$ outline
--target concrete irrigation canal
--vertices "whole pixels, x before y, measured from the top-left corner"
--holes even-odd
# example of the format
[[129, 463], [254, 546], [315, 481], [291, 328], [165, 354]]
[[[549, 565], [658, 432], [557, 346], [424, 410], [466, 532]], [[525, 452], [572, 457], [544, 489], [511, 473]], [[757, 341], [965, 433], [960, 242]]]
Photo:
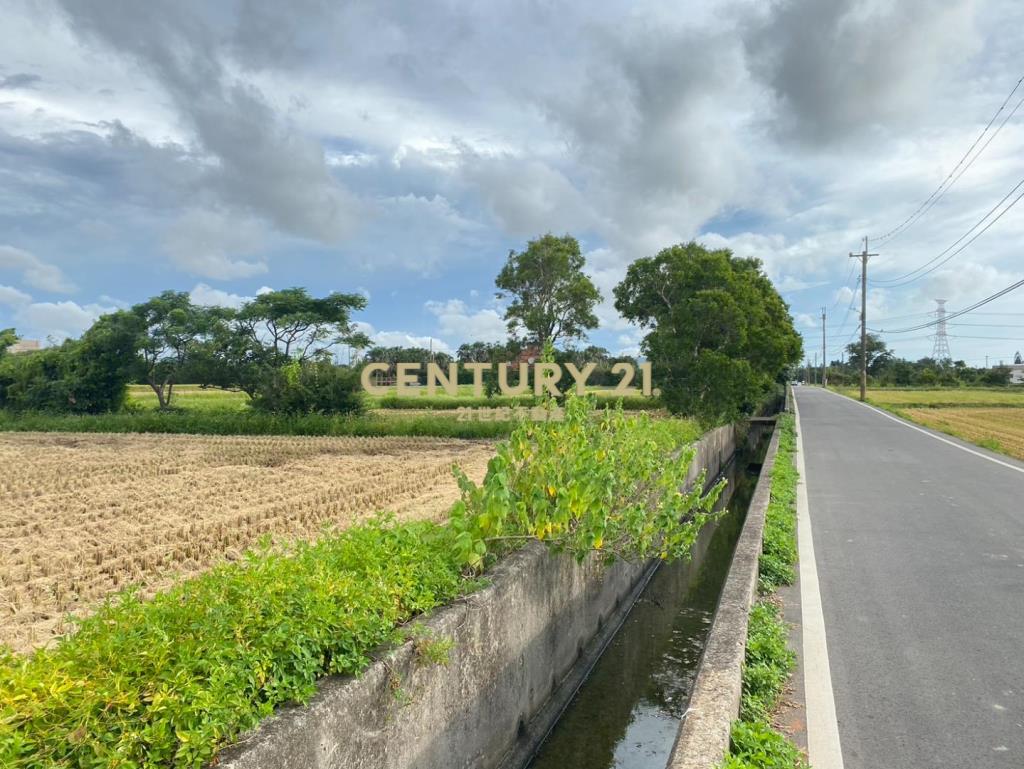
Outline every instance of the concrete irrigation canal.
[[749, 447], [737, 452], [723, 473], [729, 485], [718, 506], [725, 511], [717, 523], [704, 529], [690, 561], [668, 564], [656, 569], [642, 594], [528, 767], [532, 769], [564, 769], [568, 767], [639, 769], [663, 769], [667, 764], [689, 700], [690, 691], [756, 482], [767, 441], [755, 439]]
[[309, 705], [283, 708], [219, 757], [221, 769], [292, 767], [422, 769], [462, 767], [477, 769], [580, 769], [712, 766], [720, 761], [728, 748], [730, 724], [737, 714], [748, 610], [756, 588], [757, 562], [770, 483], [769, 474], [780, 437], [771, 420], [756, 420], [742, 427], [726, 426], [709, 431], [697, 444], [687, 483], [693, 484], [704, 469], [711, 480], [723, 475], [730, 481], [719, 503], [721, 515], [702, 530], [687, 562], [604, 563], [596, 555], [579, 563], [536, 542], [503, 559], [486, 574], [490, 584], [425, 619], [423, 631], [431, 638], [450, 641], [451, 652], [446, 664], [425, 664], [411, 641], [388, 653], [357, 678], [327, 678]]

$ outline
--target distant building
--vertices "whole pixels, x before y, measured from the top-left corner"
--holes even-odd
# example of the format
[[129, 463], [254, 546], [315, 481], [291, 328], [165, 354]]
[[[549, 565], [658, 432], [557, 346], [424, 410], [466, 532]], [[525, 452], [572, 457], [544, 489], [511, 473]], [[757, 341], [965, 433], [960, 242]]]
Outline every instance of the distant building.
[[1010, 384], [1024, 384], [1024, 364], [1012, 364], [1007, 367], [1010, 369]]
[[541, 349], [536, 346], [528, 346], [520, 351], [515, 361], [516, 364], [525, 363], [532, 365], [540, 360], [541, 356]]
[[8, 348], [8, 352], [13, 353], [21, 353], [40, 350], [41, 345], [39, 340], [22, 339], [17, 342]]

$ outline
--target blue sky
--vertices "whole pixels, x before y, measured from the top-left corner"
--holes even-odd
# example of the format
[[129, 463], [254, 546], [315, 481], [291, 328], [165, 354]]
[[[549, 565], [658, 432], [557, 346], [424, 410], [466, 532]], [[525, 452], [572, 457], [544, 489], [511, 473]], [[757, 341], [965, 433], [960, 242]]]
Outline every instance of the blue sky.
[[[591, 341], [615, 351], [636, 351], [641, 336], [615, 313], [610, 294], [631, 260], [691, 238], [761, 258], [816, 351], [820, 306], [830, 310], [830, 358], [854, 334], [857, 302], [847, 252], [906, 218], [947, 175], [1018, 80], [1024, 12], [1019, 3], [976, 0], [810, 0], [679, 3], [443, 2], [418, 3], [239, 0], [229, 3], [10, 0], [0, 34], [0, 327], [14, 325], [26, 338], [77, 336], [99, 314], [170, 288], [192, 291], [199, 302], [236, 303], [265, 287], [307, 286], [315, 293], [363, 290], [371, 302], [358, 319], [381, 344], [435, 344], [440, 350], [505, 333], [492, 282], [509, 251], [548, 231], [578, 236], [604, 301]], [[895, 277], [924, 262], [956, 240], [1024, 175], [1024, 107], [936, 206], [872, 260], [872, 277]], [[904, 287], [869, 291], [869, 325], [896, 329], [925, 319], [939, 297], [954, 311], [1021, 278], [1022, 204], [944, 267]], [[974, 363], [1009, 358], [1024, 345], [1024, 294], [1017, 293], [950, 328], [953, 356]], [[918, 358], [932, 349], [926, 332], [887, 336], [897, 353]]]

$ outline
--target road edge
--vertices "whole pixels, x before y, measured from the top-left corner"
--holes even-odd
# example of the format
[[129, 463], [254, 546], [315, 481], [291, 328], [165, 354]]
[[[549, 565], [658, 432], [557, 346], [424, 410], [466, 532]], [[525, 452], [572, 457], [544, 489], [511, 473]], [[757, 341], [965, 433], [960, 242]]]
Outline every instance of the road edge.
[[794, 393], [793, 404], [796, 432], [797, 503], [800, 598], [802, 623], [802, 644], [806, 709], [807, 750], [811, 765], [816, 769], [844, 769], [827, 648], [827, 641], [813, 541], [807, 489], [807, 479], [799, 407]]

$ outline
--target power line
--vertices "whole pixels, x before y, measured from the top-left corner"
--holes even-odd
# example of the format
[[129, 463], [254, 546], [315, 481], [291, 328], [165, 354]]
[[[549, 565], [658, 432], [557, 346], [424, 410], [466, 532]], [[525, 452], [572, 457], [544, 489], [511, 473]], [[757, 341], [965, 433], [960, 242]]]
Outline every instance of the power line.
[[1024, 278], [1016, 283], [1012, 284], [990, 296], [985, 298], [962, 310], [945, 315], [943, 319], [937, 319], [933, 321], [904, 329], [885, 330], [881, 329], [869, 329], [874, 332], [881, 333], [894, 334], [911, 332], [934, 326], [943, 321], [947, 321], [966, 314], [999, 298], [1019, 288], [1024, 285]]
[[[898, 236], [924, 215], [953, 185], [980, 156], [1006, 123], [1023, 103], [1024, 99], [1020, 100], [976, 155], [965, 166], [964, 163], [985, 136], [1016, 92], [1024, 81], [1023, 76], [1015, 85], [983, 130], [944, 180], [920, 206], [905, 220], [885, 234], [870, 239], [876, 241], [884, 241]], [[956, 172], [963, 167], [959, 174]]]
[[882, 279], [876, 279], [871, 282], [887, 288], [895, 288], [912, 283], [939, 268], [963, 251], [992, 226], [1020, 200], [1024, 195], [1023, 191], [990, 222], [954, 252], [927, 270], [923, 270], [947, 254], [973, 232], [1015, 192], [1024, 185], [1024, 178], [976, 223], [956, 241], [930, 260], [907, 273], [896, 278]]

